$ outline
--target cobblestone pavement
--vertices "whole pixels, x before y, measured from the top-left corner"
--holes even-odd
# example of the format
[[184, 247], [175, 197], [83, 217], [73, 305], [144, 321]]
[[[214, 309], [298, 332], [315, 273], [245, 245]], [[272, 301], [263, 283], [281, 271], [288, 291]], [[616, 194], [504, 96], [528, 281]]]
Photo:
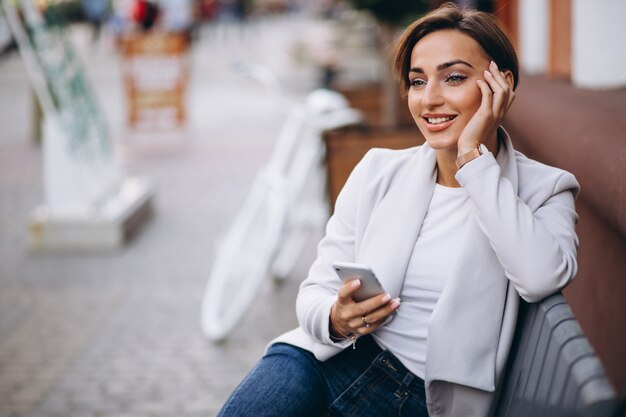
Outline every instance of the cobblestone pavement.
[[102, 254], [29, 254], [26, 248], [26, 223], [29, 212], [42, 202], [42, 160], [40, 149], [31, 139], [32, 100], [21, 62], [16, 55], [0, 62], [0, 417], [183, 416], [213, 416], [225, 398], [261, 354], [268, 340], [295, 325], [293, 305], [298, 283], [313, 255], [313, 244], [290, 281], [279, 288], [265, 284], [244, 322], [226, 343], [214, 346], [200, 335], [199, 312], [202, 293], [211, 265], [215, 239], [232, 218], [258, 168], [266, 161], [289, 101], [268, 98], [268, 93], [257, 85], [232, 73], [233, 60], [259, 62], [274, 68], [290, 87], [298, 87], [289, 98], [299, 98], [311, 85], [314, 71], [289, 68], [287, 33], [302, 32], [303, 20], [282, 18], [258, 24], [242, 34], [229, 29], [204, 28], [191, 53], [191, 81], [188, 101], [190, 123], [185, 132], [166, 135], [134, 135], [123, 128], [124, 110], [119, 58], [104, 41], [98, 48], [81, 43], [80, 28], [74, 30], [90, 74], [111, 125], [119, 160], [129, 174], [149, 177], [157, 188], [155, 216], [123, 250]]

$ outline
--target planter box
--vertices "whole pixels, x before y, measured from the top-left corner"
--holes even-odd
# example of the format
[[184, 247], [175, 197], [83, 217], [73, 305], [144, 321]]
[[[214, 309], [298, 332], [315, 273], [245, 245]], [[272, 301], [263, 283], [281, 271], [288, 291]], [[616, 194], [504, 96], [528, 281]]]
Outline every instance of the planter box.
[[392, 130], [386, 130], [378, 128], [352, 128], [327, 132], [324, 136], [327, 151], [326, 156], [328, 175], [328, 189], [331, 209], [334, 205], [338, 194], [355, 166], [362, 158], [369, 149], [374, 148], [404, 149], [422, 144], [425, 140], [415, 125], [414, 126]]
[[[373, 83], [362, 85], [338, 85], [333, 88], [346, 97], [352, 107], [361, 111], [364, 115], [368, 126], [374, 127], [383, 125], [383, 99], [382, 88], [380, 84]], [[397, 98], [398, 113], [397, 126], [400, 127], [415, 126], [415, 123], [408, 109], [406, 98], [401, 97], [398, 91]]]

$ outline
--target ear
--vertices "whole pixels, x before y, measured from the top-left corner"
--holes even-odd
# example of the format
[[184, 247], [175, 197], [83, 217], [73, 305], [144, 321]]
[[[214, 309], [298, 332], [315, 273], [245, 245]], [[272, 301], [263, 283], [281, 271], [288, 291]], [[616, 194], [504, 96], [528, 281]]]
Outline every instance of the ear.
[[514, 76], [511, 70], [505, 70], [504, 73], [504, 77], [512, 90], [513, 90], [515, 84], [514, 80]]

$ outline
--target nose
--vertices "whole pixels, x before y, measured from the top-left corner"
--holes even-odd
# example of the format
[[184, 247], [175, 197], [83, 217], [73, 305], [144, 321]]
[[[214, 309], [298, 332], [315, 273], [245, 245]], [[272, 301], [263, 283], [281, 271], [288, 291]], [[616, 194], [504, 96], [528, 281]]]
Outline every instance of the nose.
[[422, 99], [422, 105], [426, 108], [433, 108], [438, 106], [443, 103], [443, 98], [440, 87], [437, 82], [431, 81], [426, 84], [423, 90]]

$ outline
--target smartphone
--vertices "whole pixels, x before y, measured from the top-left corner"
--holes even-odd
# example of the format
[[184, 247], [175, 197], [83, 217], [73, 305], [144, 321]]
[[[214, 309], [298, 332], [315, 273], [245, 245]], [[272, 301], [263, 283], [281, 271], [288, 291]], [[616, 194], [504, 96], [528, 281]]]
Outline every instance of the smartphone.
[[377, 295], [386, 293], [385, 291], [372, 270], [369, 266], [362, 264], [343, 262], [333, 262], [333, 268], [344, 283], [357, 278], [361, 281], [361, 285], [353, 295], [353, 299], [358, 302], [363, 301]]

